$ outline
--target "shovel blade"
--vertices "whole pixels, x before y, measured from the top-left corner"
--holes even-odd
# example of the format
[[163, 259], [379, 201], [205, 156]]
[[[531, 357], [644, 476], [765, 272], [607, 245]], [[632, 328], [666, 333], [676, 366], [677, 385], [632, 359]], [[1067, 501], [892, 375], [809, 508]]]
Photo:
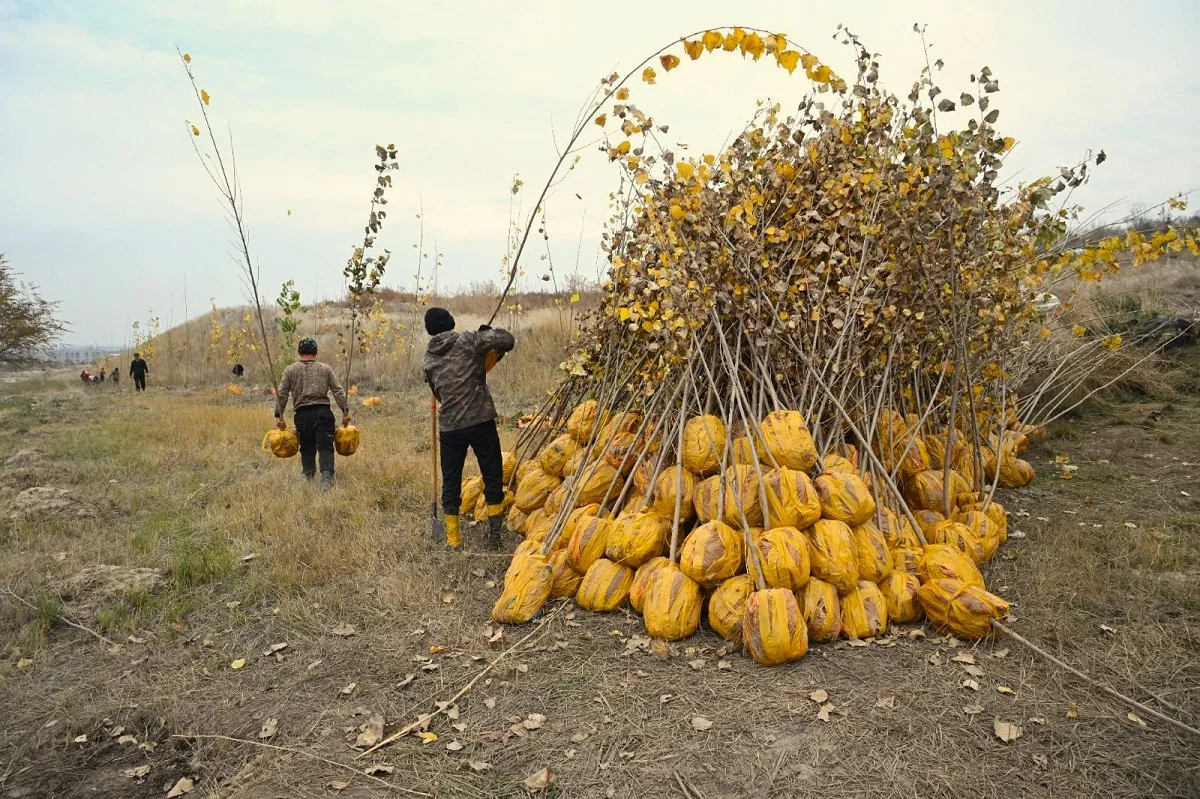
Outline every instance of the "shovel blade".
[[440, 543], [445, 541], [445, 531], [444, 520], [439, 518], [437, 514], [437, 508], [435, 504], [431, 509], [430, 530], [430, 535], [435, 543]]

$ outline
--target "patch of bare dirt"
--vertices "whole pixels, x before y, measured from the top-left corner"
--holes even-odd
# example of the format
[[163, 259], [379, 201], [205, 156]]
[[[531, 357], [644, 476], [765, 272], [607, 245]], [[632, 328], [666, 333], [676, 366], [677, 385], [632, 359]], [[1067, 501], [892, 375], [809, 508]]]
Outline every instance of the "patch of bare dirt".
[[155, 568], [108, 565], [99, 564], [88, 567], [66, 579], [58, 588], [58, 593], [64, 601], [70, 613], [80, 618], [88, 618], [94, 615], [96, 609], [114, 601], [118, 601], [135, 592], [154, 594], [166, 584], [164, 571]]
[[10, 520], [84, 517], [90, 512], [89, 506], [68, 490], [49, 486], [34, 486], [21, 491], [10, 503], [8, 516]]

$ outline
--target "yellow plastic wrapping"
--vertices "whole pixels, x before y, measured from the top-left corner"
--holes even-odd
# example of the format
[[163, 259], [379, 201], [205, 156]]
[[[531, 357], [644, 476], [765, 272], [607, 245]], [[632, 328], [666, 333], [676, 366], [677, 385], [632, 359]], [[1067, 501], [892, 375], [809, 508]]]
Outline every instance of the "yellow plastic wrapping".
[[[579, 522], [586, 517], [595, 517], [601, 515], [600, 506], [595, 504], [577, 508], [569, 513], [568, 517], [563, 529], [563, 536], [569, 541], [573, 536]], [[581, 573], [586, 570], [580, 570]]]
[[999, 502], [993, 501], [985, 506], [984, 511], [996, 527], [1000, 542], [1003, 543], [1007, 540], [1007, 518], [1006, 511]]
[[514, 451], [506, 451], [502, 453], [502, 478], [505, 485], [509, 484], [517, 469], [517, 453]]
[[991, 634], [991, 621], [1006, 619], [1010, 608], [1006, 601], [981, 587], [949, 579], [927, 581], [918, 591], [918, 598], [928, 618], [939, 631], [970, 640], [978, 640]]
[[865, 483], [855, 474], [827, 471], [815, 479], [814, 485], [822, 507], [822, 514], [825, 518], [841, 521], [853, 525], [860, 524], [871, 518], [875, 511], [876, 503]]
[[827, 642], [836, 640], [840, 633], [842, 626], [841, 602], [836, 587], [813, 576], [808, 582], [803, 591], [796, 595], [801, 598], [802, 609], [808, 632], [809, 640], [813, 642]]
[[767, 531], [757, 537], [755, 542], [760, 554], [759, 562], [765, 582], [769, 587], [786, 589], [796, 591], [803, 589], [810, 577], [811, 566], [808, 539], [796, 527], [778, 527]]
[[651, 637], [668, 640], [681, 640], [695, 633], [699, 625], [702, 601], [700, 587], [676, 567], [669, 562], [654, 573], [649, 580], [644, 596], [642, 612], [647, 631]]
[[576, 475], [582, 467], [585, 461], [586, 451], [581, 445], [577, 451], [568, 458], [563, 467], [563, 472], [562, 476], [564, 479]]
[[621, 515], [635, 515], [648, 509], [647, 498], [642, 494], [638, 492], [631, 492], [628, 496], [624, 505], [621, 510]]
[[[915, 510], [928, 509], [942, 512], [944, 508], [943, 480], [944, 474], [942, 469], [930, 469], [915, 474], [904, 483], [904, 497], [910, 508]], [[952, 468], [950, 472], [951, 494], [952, 499], [961, 493], [970, 492], [970, 485], [964, 476]]]
[[932, 510], [916, 510], [914, 515], [927, 542], [930, 540], [931, 531], [937, 525], [947, 520], [941, 512]]
[[1001, 488], [1011, 489], [1023, 487], [1032, 482], [1036, 475], [1034, 467], [1027, 461], [1017, 458], [1003, 458], [998, 483]]
[[568, 434], [563, 434], [546, 445], [539, 454], [538, 461], [542, 469], [546, 473], [559, 478], [564, 477], [565, 469], [567, 464], [573, 456], [581, 450], [580, 445]]
[[466, 515], [473, 512], [477, 503], [482, 494], [484, 486], [482, 476], [473, 476], [465, 479], [462, 484], [460, 496], [461, 499], [459, 515]]
[[760, 456], [761, 460], [775, 465], [806, 472], [812, 469], [817, 460], [817, 454], [813, 440], [803, 415], [797, 410], [778, 410], [770, 413], [760, 423], [759, 428], [763, 445], [767, 451], [766, 456]]
[[608, 464], [623, 474], [627, 474], [633, 467], [637, 459], [639, 444], [639, 439], [633, 432], [623, 431], [615, 434], [609, 443], [605, 458]]
[[947, 544], [931, 544], [926, 546], [917, 568], [917, 575], [923, 584], [933, 580], [944, 579], [954, 580], [982, 588], [986, 587], [982, 576], [974, 562], [957, 548]]
[[526, 534], [526, 523], [529, 517], [513, 505], [509, 508], [506, 519], [508, 528], [513, 532], [520, 535]]
[[603, 557], [607, 547], [608, 535], [611, 523], [609, 520], [595, 516], [585, 516], [577, 521], [567, 547], [573, 568], [580, 573], [585, 573], [595, 561]]
[[966, 525], [953, 521], [944, 521], [933, 526], [927, 539], [929, 544], [947, 544], [952, 546], [969, 557], [973, 563], [978, 564], [984, 562], [984, 548], [978, 536]]
[[694, 497], [696, 515], [704, 522], [715, 520], [720, 504], [720, 491], [724, 492], [724, 512], [721, 520], [730, 525], [740, 528], [745, 523], [752, 527], [762, 526], [763, 520], [756, 467], [747, 465], [731, 465], [721, 474], [710, 477], [698, 484]]
[[741, 533], [718, 520], [700, 524], [686, 537], [680, 550], [680, 569], [700, 585], [712, 587], [736, 575], [742, 569], [744, 549]]
[[830, 453], [822, 457], [822, 462], [825, 472], [833, 472], [847, 474], [857, 474], [857, 468], [850, 459], [842, 455], [834, 453]]
[[1001, 544], [1000, 531], [986, 512], [982, 511], [971, 510], [964, 513], [959, 517], [959, 522], [971, 531], [981, 544], [981, 558], [975, 562], [980, 563], [986, 562], [994, 556]]
[[596, 400], [587, 400], [579, 405], [573, 410], [568, 419], [567, 428], [570, 435], [579, 445], [586, 445], [591, 439], [596, 430], [599, 416], [598, 404]]
[[626, 602], [633, 579], [633, 570], [626, 566], [604, 559], [599, 559], [590, 566], [583, 579], [576, 596], [577, 603], [583, 608], [596, 612], [606, 612], [615, 610]]
[[541, 556], [542, 541], [527, 538], [518, 544], [514, 550], [513, 557], [514, 560], [519, 557], [535, 555]]
[[896, 472], [901, 481], [931, 468], [931, 462], [924, 440], [920, 437], [898, 436], [890, 447], [880, 442], [874, 447], [875, 453], [889, 473]]
[[872, 522], [868, 521], [852, 528], [856, 560], [858, 567], [859, 580], [879, 583], [890, 575], [893, 569], [892, 559], [884, 536]]
[[897, 547], [890, 550], [893, 566], [893, 572], [904, 572], [916, 576], [919, 564], [924, 553], [921, 547]]
[[631, 518], [615, 521], [610, 528], [607, 539], [606, 556], [611, 561], [636, 568], [652, 558], [663, 554], [668, 544], [671, 527], [670, 521], [651, 512], [636, 513]]
[[577, 479], [580, 481], [580, 490], [576, 502], [577, 506], [596, 504], [611, 504], [619, 497], [623, 483], [620, 473], [604, 460], [600, 460], [584, 466]]
[[842, 632], [847, 638], [857, 639], [878, 637], [886, 633], [888, 618], [888, 605], [883, 593], [875, 583], [860, 579], [855, 589], [840, 597], [842, 617]]
[[879, 528], [889, 548], [906, 547], [919, 547], [919, 542], [911, 524], [906, 516], [897, 513], [888, 508], [880, 508], [880, 523]]
[[518, 482], [515, 500], [516, 506], [524, 512], [529, 513], [542, 507], [550, 493], [561, 485], [561, 480], [543, 471], [540, 466], [528, 471]]
[[336, 453], [341, 456], [346, 457], [353, 455], [359, 448], [361, 441], [361, 434], [358, 428], [353, 425], [343, 425], [336, 428], [334, 441]]
[[720, 584], [712, 594], [708, 603], [708, 621], [713, 630], [727, 640], [736, 643], [742, 643], [742, 623], [746, 602], [749, 596], [755, 589], [752, 578], [745, 574], [735, 576]]
[[685, 468], [701, 476], [711, 475], [719, 470], [725, 450], [727, 433], [725, 425], [718, 417], [711, 415], [692, 417], [685, 423], [684, 428], [681, 462]]
[[770, 666], [792, 661], [802, 657], [808, 650], [807, 626], [794, 594], [786, 589], [774, 588], [751, 593], [746, 602], [743, 618], [743, 640], [752, 657], [760, 664]]
[[923, 612], [917, 597], [920, 581], [915, 575], [897, 569], [878, 586], [886, 601], [888, 618], [893, 623], [911, 623], [919, 620]]
[[784, 467], [768, 470], [763, 476], [763, 483], [768, 505], [766, 524], [772, 527], [794, 527], [802, 530], [810, 526], [820, 518], [822, 511], [821, 502], [812, 481], [805, 472]]
[[668, 558], [661, 556], [657, 556], [644, 563], [635, 570], [629, 593], [629, 602], [636, 612], [642, 613], [647, 589], [658, 571], [672, 565]]
[[[477, 499], [472, 514], [474, 521], [481, 523], [487, 521], [489, 515], [488, 508], [488, 504], [485, 496], [481, 494]], [[507, 512], [513, 505], [513, 493], [506, 489], [504, 493], [504, 498], [500, 506], [502, 512]]]
[[503, 589], [492, 610], [492, 620], [506, 624], [522, 624], [528, 622], [548, 600], [553, 583], [552, 567], [546, 558], [536, 555], [514, 557], [505, 576]]
[[567, 551], [563, 549], [552, 553], [549, 559], [552, 573], [552, 584], [549, 596], [555, 599], [570, 598], [575, 596], [584, 577], [572, 568]]
[[859, 577], [852, 529], [845, 523], [837, 520], [821, 519], [811, 526], [807, 532], [810, 546], [811, 566], [811, 575], [833, 585], [840, 594], [849, 591], [856, 587]]
[[653, 483], [653, 511], [666, 518], [673, 519], [676, 511], [676, 495], [680, 494], [680, 523], [690, 522], [695, 517], [694, 496], [698, 482], [696, 475], [681, 466], [677, 465], [665, 469]]
[[567, 500], [568, 494], [568, 488], [565, 483], [559, 483], [547, 496], [542, 506], [551, 517], [556, 516]]
[[[936, 470], [944, 468], [946, 453], [946, 434], [944, 433], [926, 435], [924, 439], [930, 462], [930, 468]], [[951, 459], [952, 463], [963, 456], [967, 450], [966, 440], [960, 431], [954, 430], [951, 436], [952, 446]]]
[[293, 429], [281, 430], [274, 428], [265, 433], [259, 447], [264, 451], [269, 451], [278, 458], [291, 458], [299, 452], [299, 443], [297, 435]]
[[543, 537], [553, 520], [551, 516], [542, 508], [540, 508], [527, 514], [524, 533], [526, 537], [535, 537], [540, 533]]

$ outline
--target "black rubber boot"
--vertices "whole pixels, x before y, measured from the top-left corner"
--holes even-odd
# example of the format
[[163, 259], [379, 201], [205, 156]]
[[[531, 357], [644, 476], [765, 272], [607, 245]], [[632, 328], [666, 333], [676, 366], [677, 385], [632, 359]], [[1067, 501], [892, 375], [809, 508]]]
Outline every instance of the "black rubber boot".
[[488, 550], [492, 551], [496, 551], [500, 549], [502, 545], [502, 534], [504, 527], [504, 520], [502, 515], [498, 514], [488, 518], [487, 546]]

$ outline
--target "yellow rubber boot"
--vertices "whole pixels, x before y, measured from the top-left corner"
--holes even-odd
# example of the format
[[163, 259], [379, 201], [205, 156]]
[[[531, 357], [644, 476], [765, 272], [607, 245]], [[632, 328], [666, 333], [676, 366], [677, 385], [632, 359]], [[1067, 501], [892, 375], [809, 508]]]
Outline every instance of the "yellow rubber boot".
[[487, 544], [489, 550], [495, 551], [500, 549], [502, 544], [502, 535], [504, 520], [504, 506], [500, 504], [487, 504], [488, 523]]
[[449, 547], [456, 549], [461, 548], [462, 542], [458, 515], [445, 515], [445, 524], [446, 542]]

